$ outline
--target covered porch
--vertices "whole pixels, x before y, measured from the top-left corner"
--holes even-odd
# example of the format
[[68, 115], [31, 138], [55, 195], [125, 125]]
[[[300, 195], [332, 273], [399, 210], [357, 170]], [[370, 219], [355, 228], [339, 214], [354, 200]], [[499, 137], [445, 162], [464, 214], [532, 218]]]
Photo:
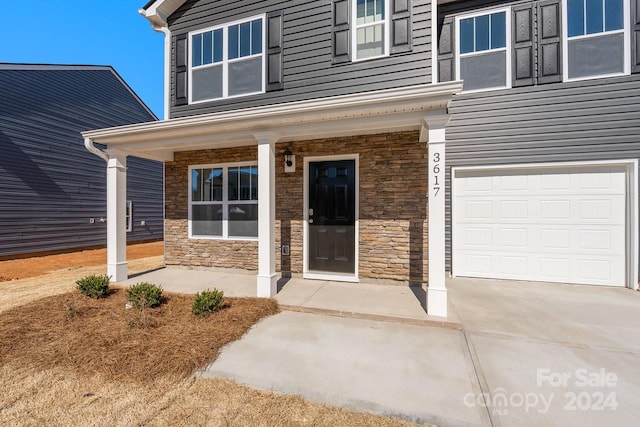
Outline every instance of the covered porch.
[[[428, 243], [428, 269], [427, 310], [432, 315], [447, 316], [447, 306], [444, 263], [444, 194], [445, 126], [449, 119], [447, 108], [452, 96], [462, 88], [459, 83], [431, 84], [232, 111], [84, 132], [85, 144], [88, 150], [101, 157], [107, 162], [108, 194], [107, 198], [108, 236], [107, 274], [117, 283], [127, 279], [127, 265], [125, 252], [126, 234], [126, 160], [129, 155], [171, 163], [176, 152], [218, 149], [237, 147], [257, 147], [258, 189], [258, 211], [256, 296], [273, 297], [278, 293], [278, 278], [276, 268], [276, 238], [275, 233], [276, 211], [276, 163], [286, 159], [276, 159], [276, 143], [324, 138], [343, 137], [405, 131], [419, 131], [419, 143], [428, 145], [428, 225], [423, 232]], [[105, 150], [95, 147], [95, 143], [106, 145]], [[309, 222], [308, 212], [304, 212], [303, 221]]]

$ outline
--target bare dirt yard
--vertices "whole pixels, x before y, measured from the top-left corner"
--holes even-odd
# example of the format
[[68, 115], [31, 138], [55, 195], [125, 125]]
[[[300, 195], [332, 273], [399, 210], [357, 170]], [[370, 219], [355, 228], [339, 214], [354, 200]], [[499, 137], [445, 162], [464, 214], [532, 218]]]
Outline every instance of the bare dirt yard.
[[[22, 279], [30, 277], [35, 277], [49, 272], [74, 267], [82, 267], [106, 264], [106, 249], [103, 248], [52, 255], [34, 257], [2, 261], [0, 261], [0, 281]], [[127, 259], [132, 260], [163, 255], [164, 247], [162, 241], [127, 245]]]
[[[325, 426], [405, 426], [409, 424], [399, 420], [332, 407], [308, 401], [298, 396], [290, 396], [257, 390], [224, 380], [199, 378], [192, 372], [213, 359], [224, 344], [239, 337], [256, 321], [277, 311], [277, 304], [272, 300], [230, 299], [227, 308], [204, 319], [196, 319], [190, 311], [193, 296], [169, 295], [166, 304], [144, 315], [151, 317], [143, 329], [130, 320], [135, 313], [124, 311], [125, 293], [121, 288], [105, 299], [93, 300], [80, 295], [75, 288], [75, 280], [90, 274], [104, 274], [106, 258], [98, 253], [91, 255], [79, 253], [62, 262], [60, 254], [54, 259], [3, 261], [0, 267], [22, 279], [0, 282], [0, 426], [48, 425], [119, 426], [225, 426], [232, 425], [281, 426], [302, 425]], [[129, 272], [133, 274], [162, 267], [161, 244], [154, 243], [142, 249], [155, 256], [136, 258], [129, 247]], [[35, 276], [33, 272], [42, 265], [51, 272]], [[20, 269], [9, 264], [20, 261]]]

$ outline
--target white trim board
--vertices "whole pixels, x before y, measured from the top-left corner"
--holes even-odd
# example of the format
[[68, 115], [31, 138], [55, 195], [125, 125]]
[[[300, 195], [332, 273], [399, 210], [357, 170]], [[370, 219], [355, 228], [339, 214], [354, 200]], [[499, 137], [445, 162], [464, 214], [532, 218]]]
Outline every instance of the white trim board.
[[[359, 270], [359, 154], [304, 157], [303, 181], [303, 278], [325, 280], [352, 282], [359, 282], [359, 278], [358, 274]], [[309, 182], [309, 162], [333, 161], [336, 160], [355, 160], [355, 223], [354, 274], [350, 275], [337, 273], [310, 272], [308, 268], [308, 256], [309, 210], [309, 204], [308, 200], [309, 190], [308, 186]]]
[[455, 256], [458, 233], [454, 221], [455, 213], [458, 208], [456, 204], [456, 177], [462, 172], [484, 172], [488, 173], [502, 171], [522, 171], [529, 170], [541, 172], [546, 171], [560, 170], [565, 171], [573, 169], [620, 166], [625, 168], [626, 178], [626, 203], [625, 222], [626, 226], [625, 233], [625, 248], [626, 288], [638, 290], [639, 223], [638, 212], [638, 159], [621, 159], [620, 160], [571, 162], [537, 163], [459, 167], [451, 167], [451, 210], [450, 214], [451, 234], [451, 276], [456, 278], [456, 263]]

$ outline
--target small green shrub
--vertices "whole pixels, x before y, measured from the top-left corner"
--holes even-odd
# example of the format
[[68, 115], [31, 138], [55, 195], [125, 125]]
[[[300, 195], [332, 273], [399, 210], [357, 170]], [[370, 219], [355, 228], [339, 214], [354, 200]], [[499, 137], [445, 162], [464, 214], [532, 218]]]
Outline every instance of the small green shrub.
[[129, 302], [135, 307], [142, 310], [148, 307], [154, 307], [160, 305], [162, 301], [162, 288], [156, 285], [146, 282], [142, 282], [127, 288], [127, 297]]
[[81, 294], [88, 296], [92, 298], [98, 298], [105, 297], [109, 294], [109, 289], [110, 277], [106, 275], [90, 275], [80, 279], [76, 282], [77, 288]]
[[199, 317], [205, 317], [221, 308], [224, 302], [224, 295], [223, 291], [218, 290], [215, 288], [211, 291], [207, 289], [201, 293], [196, 294], [192, 307], [192, 313]]

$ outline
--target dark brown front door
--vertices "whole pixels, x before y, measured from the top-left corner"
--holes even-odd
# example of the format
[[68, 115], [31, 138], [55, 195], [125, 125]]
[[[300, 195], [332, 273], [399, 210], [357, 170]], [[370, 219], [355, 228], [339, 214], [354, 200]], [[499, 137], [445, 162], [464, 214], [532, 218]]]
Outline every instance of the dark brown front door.
[[309, 271], [355, 274], [355, 206], [355, 160], [309, 162]]

